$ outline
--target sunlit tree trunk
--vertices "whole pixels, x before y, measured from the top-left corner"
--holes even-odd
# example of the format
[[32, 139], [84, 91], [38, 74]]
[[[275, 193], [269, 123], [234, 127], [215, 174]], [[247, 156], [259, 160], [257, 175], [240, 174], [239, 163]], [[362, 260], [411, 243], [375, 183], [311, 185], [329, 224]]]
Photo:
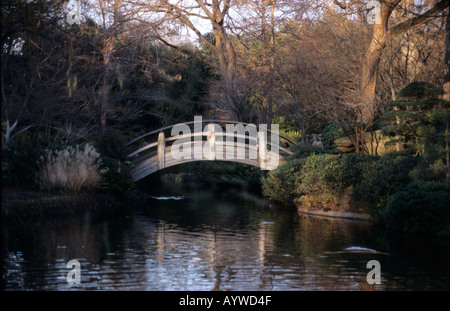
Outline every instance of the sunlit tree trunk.
[[[397, 25], [389, 26], [389, 21], [393, 11], [397, 8], [402, 0], [380, 0], [380, 13], [375, 23], [370, 44], [363, 61], [360, 85], [360, 109], [361, 113], [360, 122], [364, 123], [368, 123], [375, 117], [377, 100], [376, 99], [376, 88], [379, 66], [383, 51], [390, 36], [397, 36], [404, 32], [419, 26], [426, 24], [435, 18], [439, 12], [449, 7], [448, 0], [441, 0], [424, 13], [405, 20]], [[362, 5], [361, 1], [355, 0], [348, 3], [344, 1], [334, 0], [335, 4], [346, 10], [351, 6], [357, 4]]]
[[446, 23], [446, 27], [445, 52], [445, 72], [443, 88], [444, 88], [444, 94], [443, 99], [447, 101], [450, 101], [450, 8], [447, 13]]
[[388, 22], [393, 9], [401, 0], [397, 0], [391, 4], [381, 3], [380, 11], [380, 15], [377, 19], [373, 29], [372, 38], [364, 59], [362, 66], [361, 83], [361, 98], [360, 102], [361, 118], [360, 122], [368, 123], [372, 120], [375, 114], [376, 104], [376, 86], [379, 66], [382, 54], [387, 42], [387, 36]]

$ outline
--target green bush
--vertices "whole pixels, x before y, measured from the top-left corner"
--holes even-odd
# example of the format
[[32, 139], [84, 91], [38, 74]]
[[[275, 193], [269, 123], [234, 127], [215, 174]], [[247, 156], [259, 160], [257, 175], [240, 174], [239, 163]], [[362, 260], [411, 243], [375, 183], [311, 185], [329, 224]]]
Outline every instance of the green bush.
[[419, 99], [434, 97], [438, 96], [443, 94], [443, 89], [429, 82], [416, 81], [409, 84], [402, 89], [396, 96], [400, 98], [411, 99], [416, 99], [421, 98]]
[[106, 189], [114, 193], [120, 194], [132, 189], [134, 185], [128, 166], [119, 160], [113, 158], [107, 157], [102, 157], [102, 169], [107, 170], [103, 175], [103, 179]]
[[221, 184], [245, 187], [250, 186], [257, 185], [259, 182], [261, 171], [259, 168], [252, 166], [234, 162], [222, 161], [200, 161], [191, 164], [196, 168], [193, 170], [195, 176], [198, 180], [207, 184]]
[[321, 192], [327, 192], [337, 194], [347, 190], [350, 187], [360, 182], [359, 178], [361, 173], [360, 171], [359, 162], [368, 163], [376, 158], [372, 156], [368, 155], [344, 154], [340, 155], [323, 154], [321, 155], [313, 155], [307, 158], [306, 159], [300, 175], [301, 184], [300, 185], [302, 193], [307, 194]]
[[410, 176], [412, 180], [436, 181], [444, 181], [446, 178], [446, 167], [443, 161], [435, 161], [434, 163], [430, 163], [423, 158], [419, 158], [420, 160], [418, 165], [410, 172]]
[[293, 153], [292, 155], [285, 156], [285, 160], [290, 160], [300, 158], [305, 158], [312, 155], [317, 154], [321, 154], [326, 153], [326, 149], [316, 146], [293, 146], [292, 144], [290, 148]]
[[125, 136], [116, 130], [110, 130], [103, 135], [95, 144], [96, 148], [102, 156], [115, 159], [123, 159], [123, 149], [127, 143]]
[[60, 148], [64, 145], [60, 137], [56, 135], [50, 135], [43, 133], [33, 133], [25, 132], [16, 136], [2, 151], [2, 185], [10, 187], [21, 187], [32, 188], [37, 186], [34, 177], [39, 172], [40, 168], [37, 160], [50, 148]]
[[411, 180], [410, 173], [418, 163], [419, 159], [411, 156], [404, 156], [394, 157], [386, 156], [384, 157], [373, 157], [369, 161], [369, 157], [366, 161], [360, 161], [357, 165], [356, 171], [359, 176], [358, 180], [354, 185], [352, 196], [356, 201], [369, 204], [372, 214], [380, 218], [383, 217], [388, 199], [393, 194], [405, 187]]
[[450, 184], [442, 182], [422, 181], [416, 181], [409, 184], [403, 189], [393, 195], [387, 203], [386, 218], [388, 227], [396, 231], [411, 233], [429, 233], [442, 236], [450, 237], [450, 210], [447, 203], [450, 202]]
[[448, 148], [445, 147], [448, 136], [448, 129], [450, 117], [450, 102], [442, 100], [439, 96], [443, 93], [443, 89], [427, 82], [413, 82], [405, 87], [399, 92], [397, 100], [390, 102], [386, 108], [381, 121], [385, 124], [382, 130], [383, 135], [392, 137], [388, 145], [397, 144], [402, 147], [404, 153], [420, 155], [430, 163], [442, 162], [448, 154]]
[[269, 172], [263, 177], [261, 178], [262, 190], [263, 194], [270, 199], [279, 203], [285, 204], [287, 205], [292, 204], [293, 199], [299, 196], [298, 189], [299, 178], [302, 167], [305, 161], [304, 159], [295, 159], [281, 165], [276, 169]]
[[346, 136], [346, 134], [342, 127], [335, 123], [332, 123], [322, 131], [321, 136], [323, 144], [325, 148], [332, 149], [336, 147], [334, 143], [335, 140], [342, 137]]
[[390, 196], [404, 187], [411, 181], [408, 173], [418, 164], [418, 159], [413, 157], [383, 157], [368, 155], [344, 154], [339, 155], [321, 154], [290, 161], [269, 173], [262, 181], [263, 194], [271, 199], [291, 205], [294, 198], [304, 195], [315, 195], [326, 194], [339, 195], [347, 192], [355, 201], [369, 206], [373, 215], [380, 217], [384, 214], [386, 203]]

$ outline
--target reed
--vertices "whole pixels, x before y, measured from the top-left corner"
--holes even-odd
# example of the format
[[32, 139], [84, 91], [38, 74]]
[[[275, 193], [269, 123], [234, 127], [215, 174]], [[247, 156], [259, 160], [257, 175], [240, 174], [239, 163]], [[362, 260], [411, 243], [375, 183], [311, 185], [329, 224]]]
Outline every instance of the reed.
[[45, 154], [40, 158], [41, 168], [38, 177], [38, 182], [44, 190], [66, 190], [78, 192], [82, 189], [96, 189], [101, 183], [103, 174], [108, 170], [100, 168], [102, 164], [100, 155], [92, 145], [88, 143], [87, 144], [67, 147], [61, 150], [47, 150]]

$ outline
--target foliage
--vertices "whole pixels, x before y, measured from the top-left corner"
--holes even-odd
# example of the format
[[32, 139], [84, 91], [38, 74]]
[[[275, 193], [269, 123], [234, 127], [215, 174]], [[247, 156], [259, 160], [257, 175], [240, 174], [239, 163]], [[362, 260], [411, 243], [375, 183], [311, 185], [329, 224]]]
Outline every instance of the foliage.
[[279, 125], [279, 134], [288, 138], [294, 141], [299, 142], [301, 139], [301, 134], [295, 126], [295, 124], [294, 119], [290, 118], [287, 118], [283, 116], [278, 116], [272, 120], [273, 123]]
[[125, 136], [120, 133], [119, 131], [115, 130], [109, 130], [100, 138], [96, 144], [96, 148], [102, 156], [115, 159], [122, 159], [123, 155], [122, 154], [122, 150], [125, 146], [127, 142]]
[[117, 159], [104, 156], [102, 156], [101, 160], [101, 164], [100, 168], [105, 171], [103, 178], [104, 186], [109, 192], [120, 194], [124, 193], [129, 190], [133, 189], [134, 185], [129, 169], [126, 163], [124, 163]]
[[316, 146], [303, 146], [299, 145], [301, 146], [290, 146], [290, 150], [294, 153], [291, 155], [289, 155], [284, 158], [287, 160], [291, 160], [300, 158], [304, 158], [314, 154], [322, 154], [327, 152], [324, 148]]
[[435, 181], [442, 181], [446, 180], [446, 169], [445, 164], [441, 161], [437, 161], [433, 163], [430, 163], [423, 158], [419, 158], [419, 162], [417, 166], [412, 170], [411, 170], [409, 174], [412, 180]]
[[79, 191], [82, 189], [94, 189], [98, 187], [102, 179], [102, 175], [108, 170], [101, 169], [102, 161], [101, 163], [100, 155], [91, 144], [87, 143], [83, 145], [69, 146], [60, 150], [47, 150], [45, 154], [40, 159], [42, 167], [37, 177], [39, 185], [45, 190], [58, 190]]
[[200, 181], [209, 184], [225, 184], [244, 187], [258, 185], [261, 172], [259, 168], [252, 166], [234, 162], [220, 161], [202, 161], [194, 164], [195, 165], [194, 176]]
[[397, 95], [397, 97], [412, 100], [416, 99], [435, 98], [438, 96], [443, 94], [443, 89], [429, 82], [423, 82], [413, 82], [404, 87]]
[[45, 152], [49, 148], [60, 148], [64, 146], [64, 142], [61, 136], [54, 133], [50, 133], [38, 132], [33, 135], [28, 132], [23, 132], [8, 144], [2, 151], [2, 183], [4, 186], [15, 187], [31, 187], [35, 186], [33, 175], [34, 177], [40, 169], [37, 161]]
[[263, 177], [261, 178], [262, 190], [263, 194], [270, 199], [277, 202], [288, 205], [291, 204], [293, 199], [299, 196], [297, 192], [299, 180], [299, 174], [305, 161], [304, 159], [296, 159], [287, 162], [281, 165], [276, 169], [269, 172]]
[[417, 165], [420, 159], [410, 156], [386, 156], [382, 157], [372, 157], [372, 161], [362, 161], [358, 163], [358, 180], [353, 190], [352, 196], [356, 201], [368, 203], [371, 208], [372, 214], [380, 219], [384, 216], [384, 212], [386, 207], [386, 203], [389, 197], [407, 185], [411, 180], [410, 173]]
[[391, 144], [395, 144], [399, 143], [403, 145], [405, 152], [423, 156], [430, 164], [438, 162], [443, 163], [444, 156], [450, 151], [445, 148], [445, 141], [448, 140], [448, 129], [450, 117], [450, 103], [439, 99], [438, 96], [442, 93], [442, 89], [426, 82], [415, 82], [408, 85], [398, 93], [399, 96], [397, 100], [390, 103], [383, 116], [383, 120], [387, 123], [383, 129], [383, 134], [391, 136]]
[[403, 189], [392, 196], [387, 205], [386, 217], [388, 227], [396, 231], [400, 231], [410, 233], [429, 233], [443, 236], [450, 237], [450, 210], [447, 203], [450, 202], [450, 183], [427, 181], [416, 181], [409, 184]]
[[322, 131], [321, 137], [325, 148], [332, 149], [336, 147], [334, 143], [335, 140], [342, 137], [346, 136], [346, 134], [344, 130], [341, 126], [336, 123], [332, 123]]
[[304, 195], [316, 195], [325, 194], [338, 195], [346, 192], [358, 203], [370, 205], [372, 214], [379, 217], [383, 215], [386, 202], [390, 196], [404, 187], [410, 182], [409, 172], [416, 166], [418, 159], [413, 157], [382, 157], [367, 155], [345, 154], [340, 155], [322, 154], [314, 154], [304, 158], [290, 161], [269, 173], [262, 181], [264, 195], [274, 200], [287, 204], [291, 204], [294, 198]]
[[300, 178], [301, 182], [299, 186], [301, 194], [307, 194], [329, 192], [338, 192], [346, 186], [340, 181], [342, 176], [343, 170], [339, 170], [342, 166], [342, 156], [326, 154], [324, 155], [316, 155], [314, 154], [306, 158], [300, 174]]

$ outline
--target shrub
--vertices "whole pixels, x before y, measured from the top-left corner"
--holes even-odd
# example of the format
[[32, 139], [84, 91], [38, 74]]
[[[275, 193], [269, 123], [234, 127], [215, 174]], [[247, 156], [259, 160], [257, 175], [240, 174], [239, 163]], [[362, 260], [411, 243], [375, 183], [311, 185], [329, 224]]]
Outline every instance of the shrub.
[[396, 231], [400, 231], [410, 233], [428, 233], [450, 237], [450, 210], [447, 203], [450, 202], [450, 183], [427, 181], [416, 181], [409, 184], [403, 189], [392, 196], [388, 202], [386, 212], [387, 226]]
[[443, 94], [443, 89], [429, 82], [417, 81], [409, 84], [402, 89], [397, 95], [397, 97], [402, 98], [408, 99], [427, 98], [431, 97], [433, 98]]
[[303, 146], [299, 145], [301, 146], [291, 146], [290, 148], [293, 153], [292, 155], [285, 156], [285, 160], [290, 160], [300, 158], [305, 158], [314, 154], [321, 154], [326, 153], [326, 150], [320, 147], [316, 146]]
[[261, 170], [256, 167], [240, 163], [223, 161], [201, 161], [195, 163], [194, 176], [200, 181], [209, 184], [224, 184], [236, 186], [248, 186], [257, 185], [259, 182]]
[[385, 125], [383, 129], [383, 134], [392, 138], [389, 144], [398, 144], [403, 147], [406, 153], [422, 155], [429, 163], [441, 162], [448, 154], [449, 150], [445, 147], [448, 136], [448, 129], [450, 117], [450, 102], [442, 100], [439, 96], [443, 93], [442, 89], [430, 83], [424, 82], [413, 82], [401, 90], [398, 95], [398, 99], [390, 102], [386, 108], [382, 118]]
[[84, 188], [95, 188], [99, 186], [103, 175], [106, 171], [105, 169], [100, 169], [101, 163], [100, 155], [93, 146], [87, 143], [83, 146], [77, 145], [75, 148], [70, 146], [61, 150], [47, 150], [44, 156], [41, 157], [42, 167], [38, 176], [38, 181], [41, 187], [46, 190], [61, 190], [78, 191]]
[[387, 202], [390, 196], [403, 188], [411, 181], [410, 173], [418, 163], [419, 159], [411, 156], [403, 156], [395, 157], [386, 156], [382, 157], [374, 157], [358, 163], [357, 173], [359, 178], [354, 187], [352, 196], [356, 201], [368, 203], [374, 216], [381, 218], [384, 214]]
[[46, 149], [51, 145], [61, 145], [58, 137], [50, 137], [42, 133], [33, 133], [25, 132], [16, 136], [2, 151], [2, 183], [4, 186], [15, 187], [25, 187], [27, 188], [36, 186], [34, 178], [23, 178], [30, 176], [35, 176], [40, 169], [37, 161], [45, 152]]
[[119, 160], [112, 158], [106, 157], [102, 157], [101, 166], [102, 169], [105, 170], [103, 177], [104, 182], [107, 189], [114, 193], [123, 193], [128, 190], [132, 189], [134, 185], [128, 166]]
[[96, 143], [96, 148], [103, 156], [115, 159], [123, 159], [123, 149], [126, 144], [126, 139], [123, 134], [116, 130], [110, 130], [103, 135]]
[[312, 155], [302, 159], [290, 161], [269, 173], [262, 181], [263, 194], [273, 200], [279, 201], [291, 205], [294, 198], [304, 195], [317, 196], [323, 194], [330, 194], [334, 196], [347, 193], [357, 202], [369, 206], [373, 215], [377, 217], [384, 215], [386, 203], [390, 196], [404, 187], [411, 181], [408, 173], [418, 164], [418, 159], [413, 157], [397, 157], [348, 154], [335, 155], [327, 154]]
[[359, 162], [363, 162], [373, 158], [373, 156], [349, 154], [339, 155], [323, 154], [321, 155], [313, 155], [307, 158], [301, 172], [300, 178], [301, 182], [302, 193], [309, 194], [309, 193], [326, 192], [337, 194], [344, 191], [349, 187], [359, 182], [359, 178], [360, 174], [358, 164]]
[[339, 156], [327, 155], [316, 155], [314, 154], [306, 158], [299, 177], [301, 181], [300, 186], [300, 192], [304, 194], [329, 192], [327, 191], [331, 188], [327, 181], [327, 178], [330, 174], [329, 170], [333, 170], [333, 167], [336, 167]]
[[281, 165], [276, 169], [269, 172], [261, 179], [262, 191], [265, 196], [274, 201], [284, 204], [292, 204], [293, 199], [301, 194], [297, 192], [301, 168], [305, 160], [303, 159], [295, 159]]
[[342, 130], [342, 127], [335, 123], [332, 123], [322, 131], [321, 136], [324, 147], [331, 149], [335, 148], [336, 146], [334, 143], [335, 140], [342, 137], [347, 136], [343, 128]]

